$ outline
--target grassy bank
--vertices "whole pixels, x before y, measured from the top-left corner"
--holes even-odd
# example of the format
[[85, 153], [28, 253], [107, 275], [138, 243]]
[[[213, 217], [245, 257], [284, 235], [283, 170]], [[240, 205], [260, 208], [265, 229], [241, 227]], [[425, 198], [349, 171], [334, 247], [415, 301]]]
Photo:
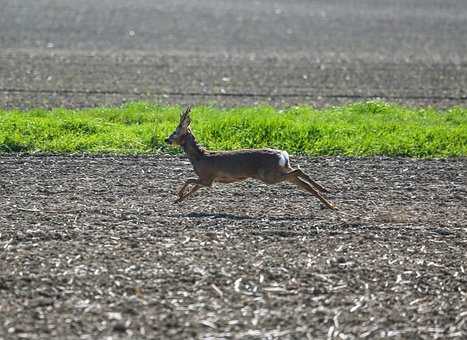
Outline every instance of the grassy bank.
[[[457, 108], [441, 111], [429, 108], [411, 109], [379, 102], [368, 102], [319, 110], [308, 107], [299, 107], [282, 110], [266, 107], [253, 107], [229, 109], [224, 110], [211, 107], [194, 107], [192, 116], [194, 132], [200, 142], [210, 149], [230, 149], [260, 147], [271, 147], [285, 149], [294, 154], [323, 155], [342, 155], [363, 156], [376, 155], [426, 157], [467, 156], [467, 108]], [[165, 145], [163, 140], [176, 126], [181, 108], [151, 105], [146, 103], [132, 103], [118, 108], [99, 108], [75, 110], [57, 109], [53, 110], [5, 111], [0, 110], [0, 152], [103, 153], [120, 153], [180, 152]]]

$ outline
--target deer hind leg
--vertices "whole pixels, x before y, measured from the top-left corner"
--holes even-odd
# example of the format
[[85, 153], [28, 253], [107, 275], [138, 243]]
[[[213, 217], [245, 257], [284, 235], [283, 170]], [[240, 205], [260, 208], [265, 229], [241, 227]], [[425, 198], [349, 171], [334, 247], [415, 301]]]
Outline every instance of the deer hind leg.
[[290, 182], [295, 184], [306, 191], [310, 192], [312, 194], [318, 198], [326, 207], [332, 209], [336, 209], [336, 207], [322, 196], [317, 189], [316, 189], [309, 183], [303, 179], [299, 177], [297, 172], [296, 171], [292, 171], [286, 175], [286, 180]]
[[303, 179], [310, 184], [315, 188], [322, 192], [330, 192], [330, 191], [319, 184], [312, 179], [300, 169], [295, 169], [297, 170], [293, 170], [288, 174], [296, 174], [298, 177]]

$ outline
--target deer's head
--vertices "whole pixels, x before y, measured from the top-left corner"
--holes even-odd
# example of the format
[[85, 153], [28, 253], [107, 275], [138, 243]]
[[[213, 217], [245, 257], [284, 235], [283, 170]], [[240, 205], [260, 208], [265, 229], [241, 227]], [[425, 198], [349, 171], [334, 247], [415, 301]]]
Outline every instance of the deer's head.
[[189, 114], [191, 110], [191, 106], [188, 106], [181, 114], [179, 123], [177, 127], [174, 131], [165, 141], [169, 144], [182, 145], [184, 142], [186, 136], [191, 132], [189, 126], [190, 128], [191, 119]]

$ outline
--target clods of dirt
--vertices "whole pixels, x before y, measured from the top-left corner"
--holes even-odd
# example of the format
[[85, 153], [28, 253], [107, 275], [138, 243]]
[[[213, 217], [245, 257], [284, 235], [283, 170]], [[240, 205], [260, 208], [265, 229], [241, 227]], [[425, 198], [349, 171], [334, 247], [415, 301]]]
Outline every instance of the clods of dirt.
[[178, 157], [42, 156], [5, 155], [0, 157], [0, 339], [177, 338], [269, 338], [301, 339], [336, 338], [344, 339], [379, 338], [461, 339], [467, 337], [467, 290], [466, 159], [416, 160], [400, 158], [296, 158], [302, 169], [331, 190], [327, 196], [340, 210], [321, 209], [317, 199], [287, 183], [271, 186], [250, 181], [204, 189], [185, 202], [174, 204], [176, 190], [192, 172], [187, 160]]

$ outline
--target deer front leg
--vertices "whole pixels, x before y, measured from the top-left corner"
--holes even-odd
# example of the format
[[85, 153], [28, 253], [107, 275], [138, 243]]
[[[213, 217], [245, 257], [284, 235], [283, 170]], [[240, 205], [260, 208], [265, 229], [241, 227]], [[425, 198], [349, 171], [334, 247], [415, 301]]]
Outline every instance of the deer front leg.
[[201, 185], [197, 184], [191, 188], [185, 195], [179, 197], [175, 202], [176, 203], [178, 203], [187, 198], [202, 187]]
[[292, 172], [288, 174], [287, 175], [286, 180], [297, 185], [301, 188], [309, 192], [315, 196], [328, 208], [333, 209], [337, 209], [332, 203], [327, 200], [309, 183], [299, 177], [298, 177], [297, 173]]
[[199, 180], [198, 178], [191, 178], [187, 179], [183, 186], [180, 189], [177, 193], [177, 194], [179, 197], [179, 198], [183, 196], [185, 189], [191, 184], [197, 184]]
[[[202, 187], [205, 186], [211, 186], [213, 180], [202, 180], [198, 178], [188, 178], [182, 188], [179, 190], [178, 194], [179, 198], [174, 203], [178, 203], [187, 198]], [[184, 193], [186, 188], [186, 187], [191, 184], [195, 184], [194, 185], [186, 194]]]

